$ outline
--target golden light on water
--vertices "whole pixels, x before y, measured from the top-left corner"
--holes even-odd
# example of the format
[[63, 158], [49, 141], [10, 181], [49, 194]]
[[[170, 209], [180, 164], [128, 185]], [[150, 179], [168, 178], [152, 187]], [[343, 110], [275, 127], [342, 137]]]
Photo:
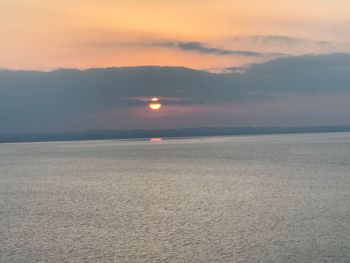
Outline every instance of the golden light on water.
[[161, 107], [162, 106], [161, 103], [160, 103], [158, 98], [154, 97], [153, 99], [152, 97], [150, 104], [149, 102], [149, 107], [153, 110], [159, 110]]
[[162, 138], [150, 138], [150, 141], [153, 142], [161, 142], [162, 140]]

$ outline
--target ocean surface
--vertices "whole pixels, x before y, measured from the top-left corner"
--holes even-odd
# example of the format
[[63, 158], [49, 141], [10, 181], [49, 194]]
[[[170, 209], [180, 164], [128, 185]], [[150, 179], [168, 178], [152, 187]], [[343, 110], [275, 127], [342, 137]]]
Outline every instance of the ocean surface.
[[350, 133], [243, 136], [164, 140], [124, 141], [112, 140], [98, 141], [0, 144], [0, 262], [217, 262], [350, 262]]

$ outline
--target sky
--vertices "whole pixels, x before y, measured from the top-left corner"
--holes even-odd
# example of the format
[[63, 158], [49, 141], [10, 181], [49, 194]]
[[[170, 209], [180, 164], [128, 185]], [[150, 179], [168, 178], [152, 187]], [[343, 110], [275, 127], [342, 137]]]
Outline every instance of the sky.
[[25, 69], [48, 70], [59, 68], [79, 68], [152, 65], [165, 66], [183, 66], [197, 69], [214, 70], [261, 61], [284, 55], [301, 55], [311, 53], [350, 52], [350, 2], [346, 0], [223, 0], [179, 0], [175, 1], [155, 0], [64, 0], [57, 1], [37, 0], [0, 0], [0, 66], [10, 69]]
[[[65, 0], [57, 1], [35, 0], [0, 0], [0, 134], [13, 133], [57, 132], [108, 129], [155, 129], [210, 126], [295, 126], [350, 125], [350, 98], [350, 1], [346, 0], [234, 0], [179, 0], [175, 1], [155, 0]], [[160, 111], [151, 111], [147, 106], [151, 97], [159, 97], [163, 105]]]

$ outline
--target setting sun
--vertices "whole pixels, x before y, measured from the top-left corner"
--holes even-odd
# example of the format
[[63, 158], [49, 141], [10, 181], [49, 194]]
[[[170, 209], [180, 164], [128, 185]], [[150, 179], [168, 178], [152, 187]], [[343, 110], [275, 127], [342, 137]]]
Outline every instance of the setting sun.
[[159, 99], [155, 97], [156, 98], [152, 98], [150, 104], [149, 102], [149, 107], [153, 110], [159, 110], [161, 107], [162, 106], [160, 102], [159, 103]]

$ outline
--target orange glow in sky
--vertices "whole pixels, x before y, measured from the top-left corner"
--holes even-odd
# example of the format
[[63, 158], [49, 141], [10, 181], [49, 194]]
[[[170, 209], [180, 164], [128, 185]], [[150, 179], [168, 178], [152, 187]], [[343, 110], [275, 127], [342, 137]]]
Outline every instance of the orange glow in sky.
[[335, 0], [331, 1], [319, 0], [283, 0], [281, 5], [281, 0], [239, 0], [235, 1], [223, 0], [184, 0], [174, 1], [152, 0], [109, 1], [105, 0], [68, 0], [54, 1], [32, 0], [0, 0], [0, 67], [12, 69], [27, 69], [50, 70], [58, 68], [79, 68], [150, 65], [167, 66], [181, 66], [206, 70], [238, 66], [270, 59], [264, 55], [250, 56], [243, 52], [229, 52], [236, 51], [297, 55], [309, 53], [350, 52], [349, 18], [350, 0]]

